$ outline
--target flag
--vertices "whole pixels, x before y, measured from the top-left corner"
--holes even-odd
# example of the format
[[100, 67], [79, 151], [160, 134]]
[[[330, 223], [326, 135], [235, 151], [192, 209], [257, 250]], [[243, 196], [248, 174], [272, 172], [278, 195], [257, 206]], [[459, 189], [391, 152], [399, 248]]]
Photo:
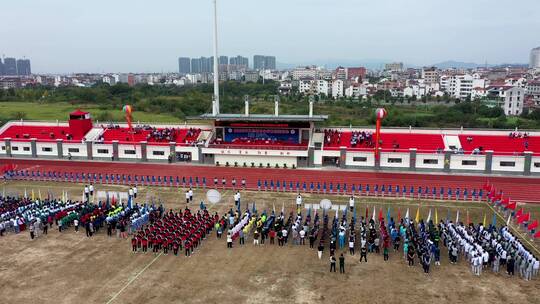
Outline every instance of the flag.
[[470, 224], [469, 210], [467, 208], [466, 213], [466, 224]]
[[65, 191], [63, 188], [62, 193], [62, 197], [61, 198], [62, 202], [63, 202], [67, 201], [65, 199]]
[[339, 219], [339, 208], [336, 209], [335, 218], [338, 219]]
[[486, 225], [487, 221], [487, 217], [486, 213], [484, 213], [483, 224], [484, 228]]
[[409, 208], [407, 208], [406, 215], [405, 214], [405, 219], [408, 220], [410, 216], [409, 213]]
[[275, 203], [273, 203], [273, 213], [275, 213]]
[[31, 200], [34, 201], [35, 200], [35, 196], [34, 191], [32, 188], [31, 195]]
[[401, 213], [400, 208], [398, 208], [397, 219], [398, 223], [401, 219]]
[[523, 213], [523, 208], [522, 208], [518, 210], [515, 216], [519, 219], [522, 215]]
[[365, 219], [367, 222], [368, 214], [368, 208], [366, 205], [365, 214]]
[[430, 209], [428, 214], [427, 223], [428, 221], [428, 224], [431, 219], [432, 210]]
[[538, 224], [538, 220], [534, 220], [528, 227], [529, 232], [530, 231], [533, 230], [537, 228], [539, 223]]
[[511, 210], [515, 210], [517, 208], [517, 204], [515, 201], [510, 203], [507, 205], [507, 208]]
[[495, 228], [496, 227], [497, 219], [496, 213], [494, 211], [492, 219], [492, 224]]
[[376, 209], [374, 205], [373, 210], [372, 219], [375, 223], [376, 217]]
[[456, 217], [456, 219], [455, 223], [459, 223], [459, 210], [457, 210]]
[[382, 207], [380, 207], [378, 219], [379, 219], [379, 222], [382, 222], [383, 218], [384, 220], [382, 209]]
[[386, 214], [387, 219], [387, 223], [391, 222], [390, 221], [391, 215], [390, 210], [390, 206], [387, 211], [387, 216]]
[[539, 231], [534, 234], [534, 238], [540, 238], [540, 231]]
[[415, 218], [415, 222], [418, 223], [420, 219], [420, 213], [419, 208], [418, 206]]
[[24, 197], [25, 199], [28, 198], [27, 194], [27, 190], [25, 187], [24, 193]]
[[520, 217], [518, 219], [518, 224], [521, 224], [529, 221], [530, 219], [530, 213], [526, 213], [524, 214]]
[[438, 219], [438, 212], [436, 207], [435, 214], [435, 223], [437, 224], [439, 222]]
[[285, 214], [285, 210], [284, 203], [282, 205], [281, 213], [284, 214]]
[[509, 226], [510, 224], [511, 219], [512, 215], [510, 214], [506, 222], [506, 225]]
[[38, 197], [41, 202], [42, 199], [41, 192], [39, 188], [38, 190]]

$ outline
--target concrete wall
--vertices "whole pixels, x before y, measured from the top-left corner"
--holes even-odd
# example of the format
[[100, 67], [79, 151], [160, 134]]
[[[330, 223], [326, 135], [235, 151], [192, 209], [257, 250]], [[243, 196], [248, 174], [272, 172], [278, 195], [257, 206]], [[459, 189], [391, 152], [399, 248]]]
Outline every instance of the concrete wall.
[[375, 165], [375, 160], [374, 153], [370, 152], [347, 152], [345, 162], [346, 166], [368, 167], [374, 167]]
[[498, 156], [494, 155], [492, 162], [492, 171], [507, 172], [523, 172], [525, 168], [525, 156]]
[[531, 166], [531, 172], [534, 173], [540, 173], [540, 156], [535, 156], [537, 157], [532, 157]]
[[[113, 154], [113, 145], [111, 144], [94, 144], [92, 145], [93, 157], [96, 158], [111, 158]], [[102, 152], [105, 152], [105, 153], [98, 153], [98, 151]], [[106, 153], [105, 151], [99, 151], [102, 150], [107, 150]]]
[[464, 170], [485, 171], [485, 163], [486, 159], [485, 155], [468, 155], [452, 154], [450, 160], [450, 170]]
[[[62, 152], [64, 157], [68, 157], [68, 153], [71, 153], [72, 157], [87, 157], [87, 145], [85, 144], [64, 143], [63, 143], [62, 146]], [[38, 150], [38, 156], [40, 155]]]
[[53, 157], [57, 158], [58, 156], [58, 152], [57, 143], [55, 142], [49, 143], [45, 143], [37, 142], [36, 145], [36, 149], [38, 157]]
[[[17, 156], [30, 156], [32, 155], [31, 148], [31, 143], [29, 142], [22, 142], [12, 141], [11, 144], [11, 151], [12, 155]], [[51, 143], [55, 145], [57, 144], [55, 143]], [[13, 148], [17, 147], [17, 149]]]
[[421, 169], [444, 169], [444, 154], [421, 153], [420, 153], [419, 152], [416, 156], [415, 167]]
[[169, 154], [170, 156], [171, 148], [167, 145], [158, 145], [160, 146], [154, 145], [148, 145], [147, 148], [147, 156], [148, 160], [168, 160]]
[[118, 155], [120, 159], [135, 159], [139, 160], [142, 158], [141, 147], [140, 145], [120, 145], [119, 143], [118, 148]]
[[410, 154], [408, 153], [398, 153], [382, 152], [380, 156], [380, 166], [382, 167], [393, 168], [408, 168], [409, 166], [410, 158]]

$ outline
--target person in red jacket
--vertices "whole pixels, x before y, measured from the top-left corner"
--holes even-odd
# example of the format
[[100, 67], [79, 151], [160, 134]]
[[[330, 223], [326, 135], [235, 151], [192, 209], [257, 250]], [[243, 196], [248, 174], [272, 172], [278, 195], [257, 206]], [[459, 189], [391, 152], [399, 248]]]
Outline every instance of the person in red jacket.
[[141, 244], [142, 242], [142, 250], [145, 254], [147, 251], [148, 241], [146, 237], [142, 237]]

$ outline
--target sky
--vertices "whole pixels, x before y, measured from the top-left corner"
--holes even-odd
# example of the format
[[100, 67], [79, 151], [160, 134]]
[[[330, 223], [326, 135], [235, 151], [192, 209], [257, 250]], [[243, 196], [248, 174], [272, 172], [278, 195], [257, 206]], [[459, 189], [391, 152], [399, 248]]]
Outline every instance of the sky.
[[[366, 61], [401, 61], [409, 65], [427, 65], [449, 60], [482, 63], [527, 63], [530, 50], [540, 45], [540, 0], [369, 0], [218, 0], [219, 55], [239, 55], [249, 56], [251, 64], [253, 54], [275, 55], [279, 63], [296, 64]], [[17, 0], [3, 2], [0, 11], [0, 54], [11, 57], [31, 59], [33, 73], [110, 72], [162, 72], [177, 71], [178, 56], [195, 57], [212, 55], [213, 8], [211, 0]]]

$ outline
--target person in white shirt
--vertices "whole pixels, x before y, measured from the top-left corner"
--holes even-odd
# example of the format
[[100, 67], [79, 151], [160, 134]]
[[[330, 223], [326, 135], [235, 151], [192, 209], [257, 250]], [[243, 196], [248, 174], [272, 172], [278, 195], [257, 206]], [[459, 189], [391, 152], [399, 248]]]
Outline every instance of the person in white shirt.
[[192, 202], [193, 200], [193, 191], [191, 187], [188, 192], [189, 196], [189, 202]]
[[128, 194], [130, 198], [133, 198], [134, 197], [134, 193], [132, 188], [131, 187], [128, 191]]
[[137, 191], [137, 186], [134, 186], [133, 188], [134, 198], [137, 198], [137, 194], [138, 190]]
[[89, 200], [89, 187], [86, 185], [85, 184], [84, 191], [86, 202], [90, 201]]
[[74, 223], [75, 231], [76, 232], [78, 233], [79, 223], [78, 219], [75, 219], [73, 223]]
[[297, 208], [300, 208], [302, 204], [302, 196], [299, 194], [298, 193], [296, 200], [296, 204]]
[[93, 184], [90, 184], [89, 189], [91, 197], [92, 196], [94, 195], [94, 188]]
[[349, 200], [349, 205], [351, 213], [352, 212], [354, 208], [355, 203], [355, 199], [354, 196], [351, 196]]
[[189, 197], [189, 191], [187, 191], [185, 192], [186, 204], [189, 204], [189, 199], [190, 195]]
[[305, 245], [305, 234], [306, 234], [304, 230], [302, 228], [302, 231], [301, 229], [299, 233], [300, 237], [300, 243], [301, 245]]

